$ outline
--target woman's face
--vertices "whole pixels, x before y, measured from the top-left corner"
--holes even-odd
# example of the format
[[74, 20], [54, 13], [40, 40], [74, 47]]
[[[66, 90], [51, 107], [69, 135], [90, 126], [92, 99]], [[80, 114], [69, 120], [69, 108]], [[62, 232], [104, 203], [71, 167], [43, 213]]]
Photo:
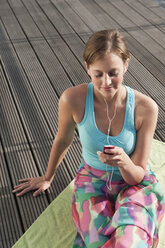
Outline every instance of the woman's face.
[[127, 69], [128, 65], [128, 61], [124, 64], [121, 58], [117, 55], [113, 53], [110, 53], [106, 55], [101, 59], [97, 60], [87, 68], [87, 65], [86, 67], [87, 71], [91, 78], [92, 82], [94, 86], [95, 92], [100, 94], [104, 97], [106, 98], [111, 96], [112, 97], [115, 95], [122, 84], [123, 80], [123, 76]]

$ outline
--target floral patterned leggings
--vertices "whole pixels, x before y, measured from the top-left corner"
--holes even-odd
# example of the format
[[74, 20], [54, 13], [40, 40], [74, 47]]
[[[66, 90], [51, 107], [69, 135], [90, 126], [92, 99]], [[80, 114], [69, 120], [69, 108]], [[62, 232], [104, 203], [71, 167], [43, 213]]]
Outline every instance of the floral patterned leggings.
[[125, 183], [120, 173], [114, 173], [111, 185], [113, 190], [109, 191], [106, 186], [106, 182], [108, 177], [108, 172], [95, 169], [82, 162], [79, 170], [75, 179], [75, 183], [73, 193], [73, 198], [72, 209], [73, 219], [77, 229], [77, 234], [72, 248], [143, 248], [156, 247], [158, 243], [158, 226], [165, 213], [165, 200], [160, 185], [152, 171], [147, 171], [145, 176], [142, 182], [135, 186], [131, 186]]

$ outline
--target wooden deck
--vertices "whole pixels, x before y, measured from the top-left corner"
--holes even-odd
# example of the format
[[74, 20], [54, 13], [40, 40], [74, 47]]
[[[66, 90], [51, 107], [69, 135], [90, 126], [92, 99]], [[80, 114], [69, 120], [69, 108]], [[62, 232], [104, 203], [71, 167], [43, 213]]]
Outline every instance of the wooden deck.
[[85, 72], [82, 55], [85, 43], [91, 33], [98, 30], [110, 28], [117, 28], [126, 36], [131, 54], [131, 63], [125, 78], [126, 84], [152, 97], [157, 103], [159, 107], [159, 117], [155, 135], [156, 139], [165, 141], [165, 9], [159, 6], [151, 0], [52, 0], [0, 0], [0, 56], [1, 116], [1, 137], [0, 141], [1, 163], [1, 210], [2, 214], [0, 247], [7, 248], [11, 247], [30, 226], [42, 212], [69, 183], [74, 177], [80, 161], [81, 148], [77, 132], [76, 130], [73, 144], [58, 170], [50, 190], [44, 194], [34, 199], [31, 193], [17, 199], [11, 191], [20, 178], [42, 175], [46, 169], [51, 146], [57, 130], [58, 100], [63, 91], [67, 88], [85, 82], [89, 82], [89, 78]]

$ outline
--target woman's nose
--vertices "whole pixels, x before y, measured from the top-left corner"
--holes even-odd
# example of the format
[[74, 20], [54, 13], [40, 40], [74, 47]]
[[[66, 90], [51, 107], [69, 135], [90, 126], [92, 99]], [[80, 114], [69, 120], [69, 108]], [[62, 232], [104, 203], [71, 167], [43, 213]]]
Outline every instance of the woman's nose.
[[110, 85], [111, 83], [111, 79], [109, 75], [107, 74], [105, 74], [104, 79], [104, 84], [106, 85]]

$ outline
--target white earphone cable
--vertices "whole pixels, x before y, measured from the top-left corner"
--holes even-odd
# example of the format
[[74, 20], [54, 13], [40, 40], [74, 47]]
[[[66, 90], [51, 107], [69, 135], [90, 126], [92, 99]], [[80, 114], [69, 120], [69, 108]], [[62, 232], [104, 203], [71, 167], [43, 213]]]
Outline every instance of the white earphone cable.
[[110, 119], [109, 114], [109, 108], [106, 100], [104, 97], [104, 99], [106, 106], [107, 113], [107, 117], [109, 121], [108, 129], [107, 134], [107, 143], [110, 145], [109, 139], [110, 133], [111, 124], [116, 115], [117, 104], [116, 104], [114, 112], [112, 119]]
[[[110, 120], [109, 113], [109, 109], [108, 104], [105, 98], [104, 99], [106, 105], [107, 117], [109, 122], [108, 126], [107, 137], [107, 141], [108, 145], [110, 145], [110, 141], [109, 140], [110, 136], [110, 132], [111, 124], [114, 119], [116, 115], [117, 105], [117, 103], [116, 103], [113, 116]], [[112, 180], [112, 179], [114, 171], [114, 167], [112, 167], [112, 171], [110, 175], [109, 173], [106, 183], [106, 186], [111, 192], [112, 188], [112, 184], [111, 186]], [[106, 173], [107, 171], [107, 163], [106, 165]]]

